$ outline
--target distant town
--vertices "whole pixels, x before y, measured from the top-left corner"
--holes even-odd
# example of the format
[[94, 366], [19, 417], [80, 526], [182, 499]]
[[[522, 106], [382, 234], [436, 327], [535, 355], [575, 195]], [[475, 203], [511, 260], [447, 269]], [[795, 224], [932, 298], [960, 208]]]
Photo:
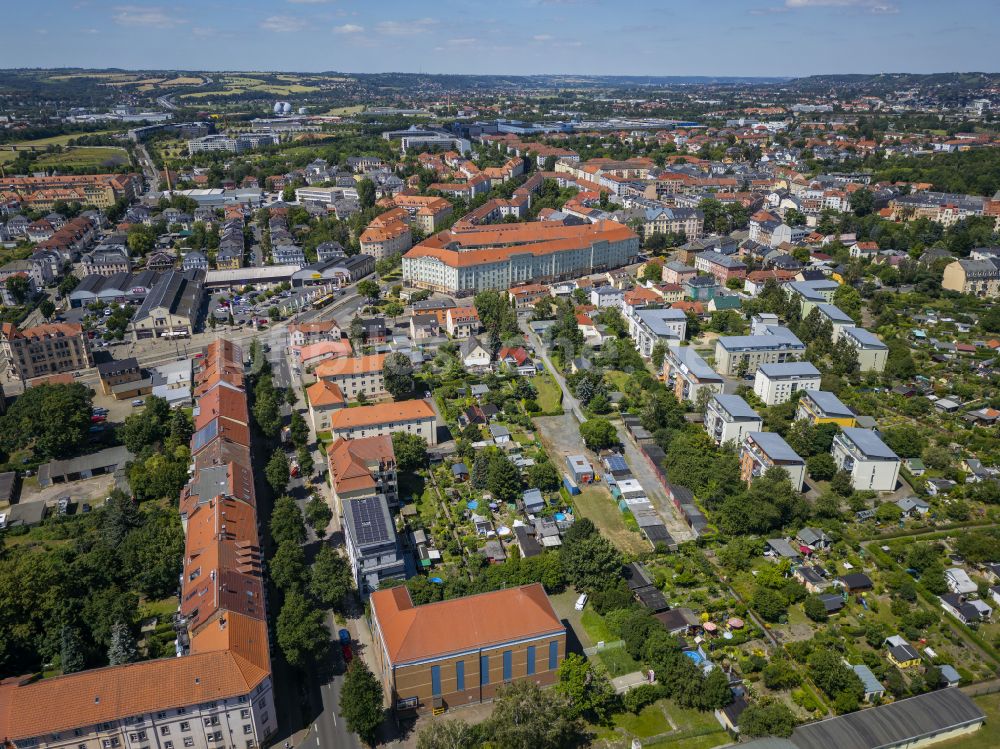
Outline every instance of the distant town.
[[591, 77], [21, 69], [0, 71], [0, 745], [9, 749], [508, 748], [986, 749], [1000, 740], [1000, 346], [1000, 74], [959, 74], [690, 79]]

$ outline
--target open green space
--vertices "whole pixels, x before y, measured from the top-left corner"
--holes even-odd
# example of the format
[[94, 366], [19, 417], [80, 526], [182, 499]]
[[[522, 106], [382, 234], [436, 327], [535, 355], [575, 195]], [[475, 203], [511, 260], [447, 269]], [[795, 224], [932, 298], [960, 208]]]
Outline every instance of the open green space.
[[537, 401], [542, 412], [547, 413], [557, 413], [561, 411], [562, 396], [562, 392], [558, 385], [551, 374], [546, 372], [545, 374], [535, 377], [532, 381], [538, 392]]
[[580, 494], [572, 498], [579, 515], [589, 518], [595, 525], [601, 534], [607, 538], [621, 551], [626, 554], [638, 554], [649, 550], [649, 545], [640, 534], [627, 528], [620, 510], [609, 494], [605, 489], [592, 486], [582, 487]]
[[39, 157], [34, 163], [34, 167], [46, 169], [61, 167], [87, 168], [98, 167], [107, 167], [112, 168], [129, 163], [129, 155], [124, 149], [118, 148], [92, 147], [80, 147], [70, 149], [61, 153], [50, 154]]

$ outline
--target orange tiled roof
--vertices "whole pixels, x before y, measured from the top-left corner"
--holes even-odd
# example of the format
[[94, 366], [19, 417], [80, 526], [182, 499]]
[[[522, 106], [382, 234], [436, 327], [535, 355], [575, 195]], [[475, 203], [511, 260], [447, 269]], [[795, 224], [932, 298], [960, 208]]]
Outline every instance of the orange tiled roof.
[[351, 440], [339, 438], [330, 445], [327, 452], [329, 466], [335, 489], [338, 494], [376, 488], [376, 482], [368, 465], [375, 464], [395, 464], [395, 457], [391, 437], [384, 435]]
[[306, 393], [308, 401], [314, 408], [321, 408], [341, 405], [345, 405], [345, 399], [340, 387], [336, 384], [323, 380], [318, 380], [307, 389]]
[[371, 610], [390, 660], [393, 665], [481, 648], [490, 647], [517, 640], [565, 632], [565, 627], [555, 613], [541, 584], [536, 584], [490, 592], [415, 607], [405, 586], [376, 591], [371, 596]]
[[331, 418], [331, 425], [334, 430], [401, 422], [436, 418], [435, 413], [429, 402], [425, 400], [408, 400], [342, 409], [334, 413]]
[[386, 354], [372, 354], [360, 356], [335, 358], [326, 360], [317, 365], [315, 372], [316, 377], [320, 379], [339, 377], [377, 372], [383, 370]]

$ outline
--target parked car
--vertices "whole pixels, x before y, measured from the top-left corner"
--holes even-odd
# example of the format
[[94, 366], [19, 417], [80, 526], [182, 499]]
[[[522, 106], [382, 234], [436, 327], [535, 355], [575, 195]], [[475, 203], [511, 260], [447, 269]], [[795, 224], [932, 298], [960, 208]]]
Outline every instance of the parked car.
[[575, 610], [579, 611], [583, 611], [585, 607], [588, 600], [588, 595], [585, 593], [579, 596], [574, 606]]
[[350, 664], [353, 659], [353, 653], [350, 645], [341, 645], [341, 650], [343, 658], [345, 664]]
[[338, 633], [339, 640], [341, 644], [350, 644], [351, 640], [351, 636], [349, 630], [341, 628]]
[[132, 407], [139, 407], [144, 405], [144, 399], [136, 399], [131, 402]]

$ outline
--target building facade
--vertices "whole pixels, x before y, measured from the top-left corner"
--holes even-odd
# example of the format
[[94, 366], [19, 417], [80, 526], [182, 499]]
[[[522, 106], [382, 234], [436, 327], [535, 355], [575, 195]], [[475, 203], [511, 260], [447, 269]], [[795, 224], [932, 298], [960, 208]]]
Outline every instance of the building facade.
[[42, 376], [83, 370], [94, 366], [88, 339], [81, 325], [74, 323], [50, 323], [20, 330], [11, 323], [4, 323], [0, 328], [0, 355], [12, 374], [23, 381]]
[[847, 427], [835, 436], [831, 451], [838, 468], [846, 471], [850, 474], [854, 488], [861, 491], [868, 490], [880, 492], [890, 492], [895, 490], [901, 465], [900, 459], [881, 439], [875, 432], [857, 427]]
[[326, 360], [317, 365], [315, 374], [318, 379], [337, 385], [348, 400], [357, 400], [360, 395], [373, 398], [381, 397], [387, 394], [385, 389], [383, 371], [386, 354], [372, 354], [353, 357], [344, 357]]
[[750, 483], [773, 467], [779, 467], [785, 470], [795, 491], [802, 491], [804, 483], [806, 467], [805, 461], [796, 453], [780, 435], [770, 432], [750, 432], [745, 435], [739, 451], [742, 479]]
[[341, 409], [331, 416], [331, 431], [333, 436], [354, 439], [373, 436], [390, 435], [395, 432], [406, 432], [423, 437], [429, 445], [437, 445], [436, 413], [428, 401], [422, 400], [404, 401]]
[[663, 365], [663, 378], [667, 385], [674, 393], [678, 400], [696, 403], [702, 398], [723, 392], [724, 380], [694, 349], [688, 346], [670, 345], [667, 349]]
[[705, 414], [704, 424], [707, 433], [719, 445], [729, 442], [741, 444], [745, 435], [749, 432], [762, 430], [763, 420], [743, 398], [737, 395], [715, 394], [708, 403]]
[[793, 394], [800, 390], [820, 390], [821, 374], [815, 366], [808, 362], [788, 362], [773, 364], [764, 364], [759, 366], [754, 377], [754, 393], [768, 406], [784, 403], [791, 399]]

